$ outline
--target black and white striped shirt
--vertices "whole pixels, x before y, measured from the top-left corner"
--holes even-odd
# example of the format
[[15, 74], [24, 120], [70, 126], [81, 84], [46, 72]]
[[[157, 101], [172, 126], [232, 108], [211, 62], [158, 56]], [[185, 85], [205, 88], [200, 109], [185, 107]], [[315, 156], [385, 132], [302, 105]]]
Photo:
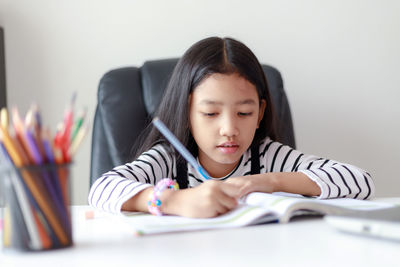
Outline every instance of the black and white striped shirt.
[[[321, 188], [319, 199], [345, 197], [363, 199], [368, 199], [374, 196], [375, 188], [370, 174], [354, 166], [310, 155], [306, 155], [285, 145], [273, 141], [267, 137], [260, 144], [260, 173], [275, 172], [303, 172]], [[89, 204], [100, 209], [116, 213], [120, 212], [122, 204], [139, 192], [155, 184], [163, 178], [176, 178], [176, 164], [174, 156], [169, 153], [164, 145], [158, 144], [132, 162], [119, 166], [104, 174], [92, 185], [88, 198]], [[244, 153], [235, 169], [230, 174], [220, 179], [249, 175], [251, 171], [251, 153], [250, 149]], [[189, 187], [194, 187], [204, 182], [204, 178], [193, 167], [188, 164], [188, 173]]]

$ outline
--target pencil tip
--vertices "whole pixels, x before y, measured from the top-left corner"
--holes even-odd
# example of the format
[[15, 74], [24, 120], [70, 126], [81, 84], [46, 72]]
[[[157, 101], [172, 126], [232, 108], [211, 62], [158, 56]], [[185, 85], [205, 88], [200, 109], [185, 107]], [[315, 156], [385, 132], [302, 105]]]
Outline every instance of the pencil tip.
[[72, 96], [71, 99], [71, 104], [72, 106], [75, 102], [77, 96], [77, 92], [75, 91], [74, 91]]

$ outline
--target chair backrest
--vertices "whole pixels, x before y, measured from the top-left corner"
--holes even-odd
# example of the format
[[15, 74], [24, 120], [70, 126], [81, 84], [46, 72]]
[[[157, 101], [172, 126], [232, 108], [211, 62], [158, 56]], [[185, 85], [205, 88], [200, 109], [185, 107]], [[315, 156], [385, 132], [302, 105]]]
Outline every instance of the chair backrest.
[[[98, 91], [98, 103], [96, 109], [94, 121], [92, 141], [90, 185], [105, 172], [110, 170], [114, 167], [125, 163], [131, 160], [131, 149], [136, 139], [148, 123], [151, 116], [160, 102], [165, 88], [178, 59], [146, 61], [141, 68], [128, 67], [112, 70], [106, 73], [100, 81]], [[278, 128], [282, 143], [295, 148], [295, 141], [291, 114], [288, 102], [283, 86], [283, 82], [279, 71], [269, 65], [261, 65], [266, 75], [273, 102], [278, 118]]]

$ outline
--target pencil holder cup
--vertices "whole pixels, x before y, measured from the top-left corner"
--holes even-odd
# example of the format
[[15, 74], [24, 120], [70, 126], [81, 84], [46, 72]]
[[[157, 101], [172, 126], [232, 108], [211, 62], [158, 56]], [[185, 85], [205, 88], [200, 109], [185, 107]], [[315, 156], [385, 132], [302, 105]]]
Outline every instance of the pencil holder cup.
[[63, 164], [59, 165], [51, 164], [29, 166], [18, 168], [11, 166], [2, 169], [0, 175], [4, 195], [3, 224], [2, 238], [3, 248], [10, 248], [31, 251], [40, 251], [68, 247], [73, 245], [71, 220], [69, 206], [69, 198], [70, 164]]

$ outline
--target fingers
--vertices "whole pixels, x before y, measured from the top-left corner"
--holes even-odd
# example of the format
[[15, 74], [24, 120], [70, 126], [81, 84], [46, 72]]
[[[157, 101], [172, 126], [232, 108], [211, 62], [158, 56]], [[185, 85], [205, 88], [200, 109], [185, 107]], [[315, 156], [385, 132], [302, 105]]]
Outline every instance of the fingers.
[[239, 184], [235, 183], [221, 182], [221, 190], [227, 195], [231, 197], [236, 198], [236, 199], [241, 197], [242, 186]]
[[184, 203], [190, 206], [190, 209], [182, 209], [185, 216], [190, 217], [214, 217], [225, 213], [235, 208], [238, 203], [235, 192], [235, 185], [227, 184], [220, 181], [215, 181], [211, 180], [205, 182], [196, 188], [186, 189], [188, 193], [190, 192], [191, 197], [187, 199]]
[[[229, 211], [237, 206], [237, 201], [235, 197], [230, 195], [225, 192], [225, 190], [230, 192], [231, 194], [233, 191], [233, 187], [230, 185], [225, 185], [221, 182], [217, 181], [219, 182], [214, 182], [210, 183], [211, 189], [210, 193], [212, 196], [213, 201], [212, 208], [219, 214], [223, 214]], [[226, 187], [225, 189], [223, 188]]]
[[245, 176], [247, 177], [236, 177], [230, 178], [223, 182], [227, 185], [230, 185], [230, 188], [226, 186], [227, 190], [227, 193], [232, 195], [239, 199], [251, 192], [252, 192], [256, 190], [254, 177], [250, 176]]
[[[218, 196], [218, 202], [225, 208], [229, 210], [230, 210], [236, 207], [238, 202], [237, 201], [236, 197], [231, 196], [228, 194], [226, 194], [224, 190], [221, 190]], [[221, 188], [222, 189], [223, 185]]]

